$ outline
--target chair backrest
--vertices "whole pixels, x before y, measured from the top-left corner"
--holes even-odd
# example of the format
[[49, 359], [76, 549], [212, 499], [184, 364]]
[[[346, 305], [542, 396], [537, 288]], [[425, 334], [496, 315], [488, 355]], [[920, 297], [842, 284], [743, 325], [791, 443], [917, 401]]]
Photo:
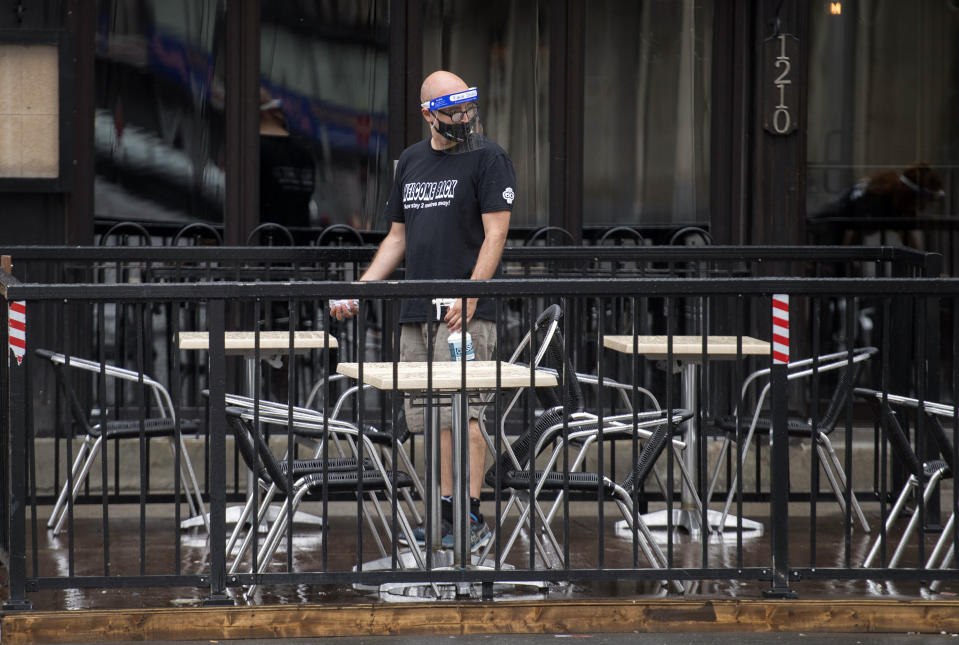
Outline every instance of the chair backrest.
[[252, 230], [247, 237], [246, 244], [256, 246], [294, 246], [294, 237], [290, 230], [284, 226], [280, 224], [272, 222], [263, 222]]
[[575, 377], [575, 371], [569, 359], [559, 325], [562, 315], [562, 308], [556, 303], [543, 310], [519, 344], [508, 361], [512, 363], [518, 362], [555, 370], [557, 374], [558, 383], [556, 387], [536, 387], [536, 395], [543, 409], [565, 407], [570, 413], [582, 411], [586, 404], [580, 384]]
[[72, 418], [77, 425], [82, 428], [85, 433], [90, 434], [94, 434], [93, 429], [87, 418], [86, 412], [80, 403], [76, 394], [73, 388], [68, 381], [65, 372], [63, 363], [54, 359], [55, 353], [48, 350], [38, 349], [34, 352], [39, 356], [48, 360], [51, 364], [58, 389], [66, 401]]
[[711, 245], [713, 241], [711, 234], [703, 228], [694, 226], [688, 226], [680, 229], [673, 233], [669, 240], [668, 245], [698, 246]]
[[645, 245], [645, 240], [641, 233], [635, 228], [628, 226], [617, 226], [605, 231], [597, 240], [596, 245], [610, 245], [623, 246], [628, 245], [641, 246]]
[[846, 408], [857, 382], [863, 366], [863, 362], [851, 362], [841, 369], [839, 380], [825, 412], [818, 425], [818, 430], [828, 435], [836, 426], [842, 413]]
[[954, 460], [954, 449], [953, 444], [948, 435], [938, 416], [928, 414], [927, 419], [932, 423], [927, 423], [926, 427], [930, 433], [940, 453], [942, 459], [948, 466], [951, 472], [955, 473], [956, 471]]
[[908, 471], [922, 482], [923, 476], [923, 469], [922, 464], [912, 447], [907, 436], [889, 402], [882, 399], [876, 391], [857, 387], [854, 392], [869, 404], [874, 411], [877, 419], [885, 421], [886, 435], [895, 453], [902, 461]]
[[227, 406], [226, 411], [228, 423], [234, 434], [238, 449], [247, 466], [267, 482], [275, 484], [283, 493], [287, 494], [287, 479], [278, 461], [271, 451], [263, 436], [259, 431], [256, 424], [242, 415], [249, 414], [249, 410], [234, 406]]
[[221, 246], [223, 241], [221, 234], [212, 226], [203, 222], [193, 222], [182, 227], [174, 236], [171, 242], [172, 246]]
[[323, 229], [316, 238], [315, 243], [318, 246], [330, 245], [337, 246], [346, 246], [350, 245], [363, 246], [364, 242], [362, 235], [354, 228], [346, 224], [334, 224]]
[[532, 232], [523, 242], [523, 246], [548, 246], [577, 245], [573, 236], [568, 230], [558, 226], [543, 226]]
[[631, 493], [635, 487], [641, 486], [670, 439], [670, 424], [664, 420], [663, 424], [655, 429], [644, 445], [629, 475], [623, 483], [623, 487], [626, 491]]
[[[172, 400], [166, 388], [160, 383], [148, 375], [132, 370], [75, 356], [69, 356], [38, 347], [34, 353], [50, 362], [53, 368], [56, 381], [61, 392], [67, 398], [73, 418], [89, 433], [95, 432], [90, 424], [85, 411], [65, 374], [63, 368], [68, 367], [96, 375], [102, 372], [107, 377], [145, 386], [149, 391], [159, 417], [175, 419], [176, 415]], [[156, 413], [150, 416], [157, 417]]]
[[536, 395], [543, 408], [549, 409], [558, 407], [564, 409], [568, 415], [578, 412], [582, 412], [585, 408], [585, 398], [580, 384], [568, 355], [562, 333], [557, 329], [553, 334], [546, 348], [546, 352], [540, 366], [556, 370], [558, 382], [557, 387], [544, 387], [536, 388]]
[[122, 221], [114, 224], [104, 233], [100, 237], [98, 244], [100, 246], [149, 246], [153, 245], [153, 238], [146, 228], [140, 223], [132, 221]]

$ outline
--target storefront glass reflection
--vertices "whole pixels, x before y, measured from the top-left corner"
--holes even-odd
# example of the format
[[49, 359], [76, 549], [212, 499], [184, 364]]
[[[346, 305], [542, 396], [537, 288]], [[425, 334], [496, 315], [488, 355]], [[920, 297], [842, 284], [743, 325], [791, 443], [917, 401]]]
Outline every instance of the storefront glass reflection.
[[143, 220], [155, 222], [223, 221], [224, 181], [223, 166], [223, 54], [224, 2], [220, 0], [97, 0], [95, 153], [96, 157], [95, 208], [96, 218], [116, 220]]
[[[317, 0], [288, 0], [261, 3], [261, 221], [277, 221], [295, 228], [310, 227], [315, 230], [333, 224], [347, 224], [358, 229], [386, 228], [379, 221], [393, 172], [387, 153], [387, 102], [389, 41], [388, 0], [360, 0], [335, 4]], [[268, 124], [270, 107], [283, 122], [280, 126]]]
[[668, 225], [708, 223], [709, 219], [709, 169], [712, 6], [711, 0], [649, 0], [639, 3], [632, 0], [591, 0], [586, 13], [586, 33], [583, 220], [585, 225]]
[[[424, 5], [423, 34], [423, 69], [425, 75], [437, 69], [448, 69], [479, 89], [482, 120], [486, 134], [509, 153], [517, 175], [517, 199], [511, 219], [511, 227], [533, 227], [548, 223], [548, 184], [549, 154], [548, 133], [549, 55], [549, 1], [542, 0], [425, 0]], [[423, 136], [428, 136], [424, 123]]]
[[[817, 241], [825, 243], [900, 243], [946, 254], [947, 270], [955, 274], [957, 258], [954, 246], [959, 223], [950, 218], [959, 212], [959, 119], [955, 118], [959, 95], [959, 2], [952, 0], [918, 0], [906, 3], [890, 0], [846, 0], [831, 11], [825, 6], [810, 6], [810, 46], [807, 208]], [[837, 218], [898, 218], [900, 222], [871, 221], [869, 228], [826, 223]], [[916, 226], [903, 225], [903, 218]]]

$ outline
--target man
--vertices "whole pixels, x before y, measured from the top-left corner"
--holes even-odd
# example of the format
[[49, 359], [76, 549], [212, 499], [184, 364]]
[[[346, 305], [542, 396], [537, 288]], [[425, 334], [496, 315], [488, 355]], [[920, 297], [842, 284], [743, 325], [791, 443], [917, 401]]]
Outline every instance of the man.
[[[515, 175], [509, 156], [496, 144], [482, 137], [477, 104], [478, 92], [453, 73], [441, 70], [428, 75], [421, 87], [421, 114], [430, 128], [430, 137], [407, 148], [400, 156], [385, 212], [393, 224], [361, 281], [386, 280], [404, 259], [408, 279], [489, 279], [496, 275], [507, 234], [514, 197]], [[491, 360], [495, 347], [494, 302], [468, 299], [465, 312], [460, 298], [446, 310], [441, 310], [439, 319], [429, 300], [404, 300], [401, 310], [400, 361], [427, 361], [427, 343], [431, 333], [435, 338], [434, 360], [448, 360], [447, 341], [449, 333], [466, 329], [471, 335], [477, 360]], [[479, 507], [486, 448], [478, 423], [479, 409], [469, 408], [470, 550], [479, 550], [492, 536]], [[442, 545], [452, 547], [452, 514], [453, 472], [450, 409], [445, 405], [440, 418], [442, 469], [441, 477]], [[406, 404], [407, 423], [414, 432], [425, 428], [423, 408]], [[331, 314], [341, 321], [357, 312], [356, 300], [331, 306]]]
[[314, 190], [315, 163], [311, 154], [288, 130], [280, 99], [273, 99], [267, 91], [260, 88], [260, 222], [276, 222], [287, 227], [310, 227], [310, 204]]

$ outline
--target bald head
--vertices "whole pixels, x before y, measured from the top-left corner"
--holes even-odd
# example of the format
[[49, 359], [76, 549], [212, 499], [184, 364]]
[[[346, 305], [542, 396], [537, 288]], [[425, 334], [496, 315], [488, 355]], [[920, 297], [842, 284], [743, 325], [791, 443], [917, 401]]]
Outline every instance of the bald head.
[[469, 87], [461, 78], [454, 74], [443, 70], [439, 70], [432, 73], [424, 79], [421, 89], [421, 103], [431, 100], [435, 98], [468, 89]]

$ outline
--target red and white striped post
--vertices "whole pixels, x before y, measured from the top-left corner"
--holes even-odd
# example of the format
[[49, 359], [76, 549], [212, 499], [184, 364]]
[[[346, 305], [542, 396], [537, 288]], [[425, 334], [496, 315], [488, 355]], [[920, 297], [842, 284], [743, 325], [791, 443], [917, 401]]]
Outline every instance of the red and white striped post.
[[772, 356], [774, 365], [788, 364], [790, 355], [789, 348], [789, 296], [785, 294], [775, 294], [772, 298]]
[[25, 337], [26, 327], [26, 308], [25, 301], [14, 301], [9, 304], [8, 319], [8, 338], [9, 346], [15, 357], [18, 365], [22, 364], [26, 350], [26, 341]]
[[788, 545], [788, 491], [789, 474], [787, 412], [787, 395], [789, 352], [789, 298], [787, 294], [773, 294], [772, 299], [771, 315], [772, 319], [772, 363], [770, 376], [772, 428], [770, 434], [770, 465], [778, 475], [770, 479], [770, 512], [772, 564], [773, 574], [770, 589], [763, 595], [776, 598], [796, 598], [796, 593], [789, 588]]

